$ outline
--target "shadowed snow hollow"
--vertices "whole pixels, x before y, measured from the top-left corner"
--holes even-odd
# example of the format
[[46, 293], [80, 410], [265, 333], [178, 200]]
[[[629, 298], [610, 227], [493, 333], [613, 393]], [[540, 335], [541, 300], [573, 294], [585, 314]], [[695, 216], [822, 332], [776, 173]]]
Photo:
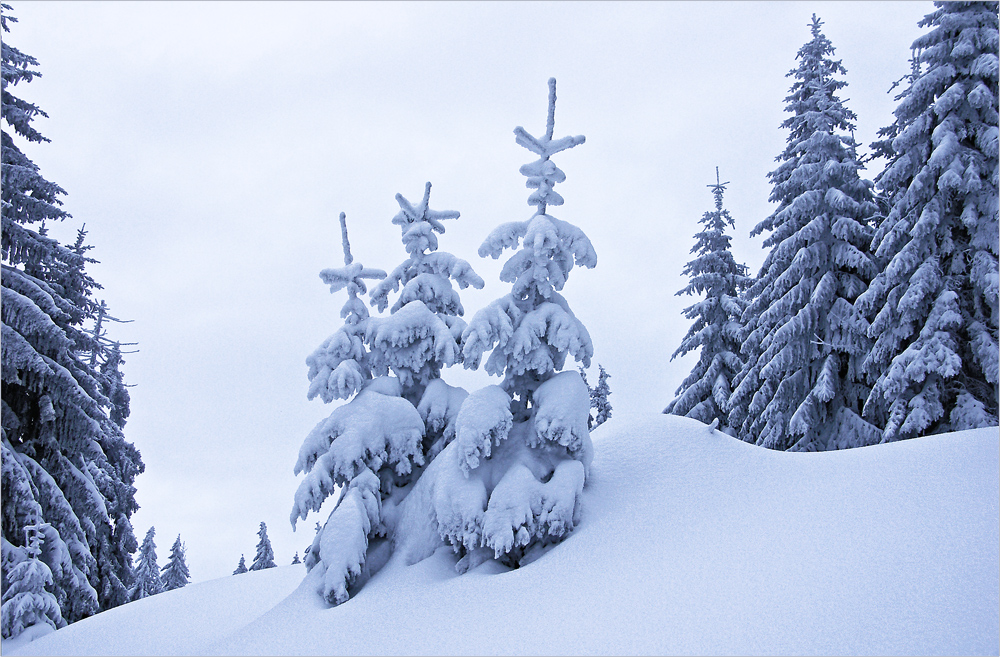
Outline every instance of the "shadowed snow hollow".
[[412, 567], [395, 557], [347, 604], [327, 609], [308, 578], [292, 592], [303, 570], [297, 566], [215, 580], [119, 607], [35, 640], [16, 654], [762, 654], [996, 654], [1000, 643], [999, 430], [981, 429], [839, 452], [783, 453], [750, 446], [683, 417], [657, 415], [611, 420], [594, 432], [594, 458], [584, 495], [582, 520], [570, 537], [518, 570], [508, 571], [491, 561], [460, 576], [455, 570], [456, 557], [445, 547]]

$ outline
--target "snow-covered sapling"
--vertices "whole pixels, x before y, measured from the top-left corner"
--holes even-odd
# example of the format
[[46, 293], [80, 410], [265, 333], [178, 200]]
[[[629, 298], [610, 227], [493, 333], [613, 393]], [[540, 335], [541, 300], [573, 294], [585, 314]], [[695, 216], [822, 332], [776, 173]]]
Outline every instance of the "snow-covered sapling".
[[594, 387], [590, 386], [586, 376], [586, 372], [583, 366], [579, 368], [580, 375], [589, 391], [591, 412], [588, 421], [588, 426], [592, 431], [609, 419], [612, 413], [612, 406], [609, 400], [610, 388], [608, 381], [610, 376], [602, 365], [598, 364], [599, 370], [598, 382]]
[[562, 205], [565, 200], [553, 190], [555, 184], [565, 180], [565, 174], [550, 159], [552, 155], [584, 143], [585, 136], [554, 138], [555, 80], [551, 78], [546, 133], [538, 139], [520, 127], [515, 129], [516, 142], [539, 156], [538, 160], [522, 166], [519, 171], [527, 177], [526, 185], [534, 190], [527, 202], [538, 209], [529, 220], [502, 224], [490, 233], [479, 249], [480, 256], [498, 259], [506, 249], [517, 250], [501, 269], [500, 280], [512, 283], [512, 291], [477, 312], [463, 336], [465, 367], [476, 370], [484, 353], [492, 351], [484, 367], [489, 374], [505, 376], [501, 387], [514, 397], [517, 421], [526, 421], [533, 391], [554, 372], [562, 368], [568, 355], [588, 366], [594, 350], [589, 334], [560, 293], [574, 264], [594, 268], [597, 263], [597, 256], [588, 238], [579, 228], [547, 214], [547, 207]]
[[425, 425], [425, 434], [422, 446], [424, 459], [429, 462], [454, 436], [453, 423], [458, 410], [467, 393], [464, 389], [448, 385], [440, 377], [441, 369], [463, 362], [462, 336], [467, 324], [462, 318], [464, 311], [459, 294], [452, 286], [453, 280], [459, 289], [484, 287], [484, 282], [466, 261], [438, 249], [438, 235], [445, 232], [443, 221], [460, 218], [460, 212], [432, 210], [429, 205], [431, 184], [427, 182], [421, 202], [416, 206], [400, 194], [395, 195], [401, 210], [391, 220], [401, 228], [402, 242], [409, 257], [371, 290], [371, 304], [383, 312], [389, 304], [389, 293], [399, 290], [399, 297], [390, 309], [390, 316], [370, 319], [367, 336], [372, 356], [373, 371], [376, 375], [395, 374], [402, 387], [402, 396], [417, 408]]
[[334, 291], [347, 287], [349, 299], [345, 309], [345, 327], [324, 344], [325, 369], [310, 367], [311, 378], [323, 376], [334, 383], [317, 387], [324, 401], [355, 396], [318, 424], [303, 442], [294, 472], [306, 474], [298, 489], [290, 518], [293, 528], [299, 519], [305, 519], [310, 511], [318, 511], [326, 499], [339, 489], [341, 494], [325, 525], [317, 527], [317, 532], [304, 561], [310, 572], [319, 567], [320, 593], [331, 605], [348, 600], [348, 590], [366, 570], [369, 543], [387, 535], [396, 501], [386, 504], [384, 517], [382, 496], [404, 490], [416, 468], [425, 464], [423, 446], [424, 424], [414, 405], [402, 398], [400, 380], [385, 376], [372, 377], [372, 359], [363, 342], [369, 319], [367, 310], [357, 295], [365, 292], [364, 278], [383, 278], [382, 271], [366, 269], [351, 258], [345, 218], [340, 214], [346, 267], [340, 270], [324, 270], [324, 277]]
[[3, 593], [0, 611], [0, 634], [5, 639], [14, 638], [29, 628], [39, 625], [47, 626], [54, 630], [65, 626], [56, 597], [47, 588], [52, 586], [53, 580], [51, 570], [40, 558], [44, 537], [41, 525], [32, 525], [25, 528], [26, 537], [25, 558], [11, 568], [9, 573], [5, 573], [5, 580], [9, 582]]
[[248, 572], [245, 562], [245, 557], [242, 553], [237, 567], [232, 574], [234, 575], [240, 574]]
[[358, 296], [367, 293], [365, 279], [374, 280], [385, 278], [386, 274], [383, 270], [364, 268], [361, 263], [354, 262], [347, 233], [346, 214], [340, 213], [340, 220], [344, 258], [344, 267], [323, 269], [320, 273], [321, 280], [330, 286], [331, 294], [346, 288], [349, 297], [340, 312], [345, 324], [324, 341], [306, 360], [309, 369], [308, 376], [310, 383], [307, 399], [312, 399], [318, 395], [326, 403], [339, 399], [348, 399], [363, 387], [365, 382], [371, 379], [370, 357], [364, 346], [364, 340], [369, 320], [369, 315], [366, 305]]
[[467, 262], [448, 253], [439, 251], [437, 235], [446, 232], [442, 221], [459, 218], [459, 211], [433, 211], [429, 206], [431, 184], [427, 182], [421, 203], [415, 206], [399, 193], [395, 196], [401, 210], [391, 220], [401, 228], [403, 245], [410, 256], [371, 291], [371, 304], [382, 311], [388, 306], [388, 294], [402, 288], [388, 318], [371, 319], [368, 334], [376, 374], [394, 373], [402, 384], [404, 396], [417, 406], [428, 382], [439, 377], [441, 367], [461, 363], [461, 335], [467, 324], [460, 317], [465, 313], [458, 294], [451, 286], [452, 279], [462, 289], [471, 286], [480, 290], [485, 284]]

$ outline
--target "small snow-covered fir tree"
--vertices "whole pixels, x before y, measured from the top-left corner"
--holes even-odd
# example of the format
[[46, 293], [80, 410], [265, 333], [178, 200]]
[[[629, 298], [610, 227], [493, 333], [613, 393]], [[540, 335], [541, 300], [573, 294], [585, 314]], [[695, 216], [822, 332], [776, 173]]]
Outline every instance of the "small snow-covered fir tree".
[[163, 592], [164, 588], [160, 575], [160, 570], [157, 563], [156, 546], [154, 541], [155, 527], [150, 527], [140, 547], [134, 572], [134, 584], [130, 593], [132, 602], [137, 600]]
[[[19, 144], [48, 142], [32, 123], [45, 112], [15, 95], [15, 87], [39, 76], [36, 59], [11, 46], [6, 36], [2, 41], [2, 222], [2, 302], [2, 417], [0, 439], [3, 466], [2, 575], [4, 589], [11, 584], [11, 569], [25, 557], [24, 529], [35, 524], [44, 527], [41, 558], [52, 574], [51, 590], [67, 623], [129, 601], [132, 557], [137, 545], [129, 517], [136, 509], [134, 479], [144, 469], [137, 449], [125, 440], [122, 430], [127, 414], [127, 397], [120, 370], [120, 353], [115, 357], [109, 339], [97, 339], [85, 327], [99, 312], [92, 292], [100, 287], [85, 270], [94, 260], [86, 256], [85, 231], [80, 229], [75, 245], [67, 246], [48, 236], [44, 225], [70, 217], [60, 202], [65, 191], [44, 177]], [[5, 34], [14, 20], [8, 4], [0, 4], [0, 26]]]
[[746, 305], [740, 295], [751, 284], [745, 266], [736, 262], [730, 250], [730, 236], [726, 234], [726, 226], [735, 227], [733, 220], [722, 204], [726, 183], [721, 183], [716, 167], [717, 183], [710, 186], [715, 200], [715, 211], [706, 212], [700, 221], [705, 228], [695, 235], [696, 243], [691, 252], [698, 256], [686, 265], [683, 271], [691, 280], [677, 295], [704, 295], [703, 299], [685, 309], [685, 317], [695, 321], [670, 360], [700, 348], [699, 362], [677, 390], [675, 399], [664, 409], [664, 413], [690, 417], [709, 425], [717, 419], [720, 430], [736, 433], [729, 427], [728, 411], [733, 382], [744, 365], [740, 354], [742, 343], [740, 337], [742, 313]]
[[40, 559], [44, 537], [41, 525], [32, 525], [25, 528], [27, 536], [24, 552], [25, 557], [10, 570], [9, 581], [3, 592], [0, 610], [0, 633], [5, 640], [16, 637], [29, 628], [38, 625], [47, 625], [53, 630], [65, 626], [58, 603], [54, 595], [48, 589], [54, 584], [51, 569]]
[[592, 388], [588, 382], [585, 369], [580, 366], [579, 371], [582, 379], [589, 391], [591, 412], [588, 422], [588, 427], [592, 430], [601, 425], [611, 417], [612, 407], [608, 398], [611, 393], [607, 380], [611, 377], [599, 363], [599, 373], [597, 385]]
[[237, 567], [232, 574], [234, 575], [240, 574], [248, 572], [245, 562], [245, 557], [242, 553]]
[[297, 551], [296, 551], [292, 560], [291, 564], [294, 565], [302, 563], [300, 559]]
[[777, 210], [753, 229], [752, 235], [770, 231], [763, 244], [771, 248], [756, 280], [746, 294], [749, 303], [743, 313], [745, 362], [730, 400], [729, 421], [742, 439], [776, 450], [824, 450], [861, 446], [878, 440], [878, 429], [861, 418], [862, 406], [869, 393], [860, 366], [870, 347], [866, 324], [855, 312], [854, 303], [876, 272], [867, 250], [872, 231], [868, 224], [875, 210], [869, 182], [862, 180], [852, 132], [855, 118], [835, 93], [847, 84], [834, 76], [847, 72], [839, 61], [830, 59], [835, 49], [821, 31], [822, 22], [814, 15], [810, 27], [813, 37], [796, 54], [800, 64], [788, 74], [795, 79], [785, 105], [792, 116], [781, 125], [789, 130], [786, 150], [778, 157], [780, 165], [768, 175], [774, 186], [770, 200], [779, 204]]
[[290, 520], [294, 529], [298, 519], [305, 519], [310, 511], [318, 511], [326, 499], [339, 489], [341, 497], [324, 525], [317, 524], [317, 534], [304, 557], [308, 569], [322, 568], [320, 593], [331, 605], [347, 601], [350, 588], [368, 575], [368, 548], [381, 549], [386, 543], [395, 507], [395, 498], [383, 509], [382, 493], [404, 495], [416, 468], [425, 465], [423, 448], [424, 424], [415, 406], [401, 397], [402, 390], [399, 379], [386, 376], [372, 377], [372, 359], [362, 340], [369, 319], [367, 309], [357, 296], [366, 292], [364, 278], [385, 278], [385, 272], [365, 268], [351, 256], [345, 217], [341, 214], [342, 240], [346, 267], [324, 270], [323, 279], [331, 284], [331, 293], [347, 287], [349, 299], [342, 312], [346, 323], [322, 349], [340, 349], [341, 361], [351, 360], [342, 379], [335, 375], [342, 367], [328, 362], [323, 371], [310, 365], [310, 379], [323, 375], [336, 385], [319, 387], [329, 391], [324, 400], [353, 397], [315, 427], [302, 444], [294, 473], [306, 473], [297, 490]]
[[476, 313], [463, 335], [464, 366], [477, 369], [485, 351], [493, 351], [485, 366], [489, 373], [504, 376], [502, 387], [490, 386], [470, 394], [463, 402], [455, 419], [456, 437], [428, 467], [405, 502], [398, 530], [400, 547], [411, 562], [427, 556], [444, 540], [461, 556], [456, 568], [462, 572], [491, 557], [516, 568], [534, 547], [562, 540], [579, 521], [582, 490], [592, 454], [588, 425], [590, 397], [578, 371], [559, 372], [569, 355], [588, 366], [593, 350], [589, 335], [560, 293], [574, 264], [596, 267], [596, 253], [582, 230], [547, 214], [547, 208], [564, 203], [552, 187], [566, 178], [549, 157], [584, 142], [583, 136], [554, 139], [555, 79], [550, 79], [546, 133], [538, 139], [519, 127], [515, 131], [517, 143], [538, 155], [539, 159], [520, 168], [532, 190], [528, 203], [538, 208], [530, 220], [503, 224], [489, 235], [478, 252], [497, 258], [508, 247], [516, 251], [503, 268], [500, 279], [513, 284], [512, 292]]
[[874, 146], [890, 161], [875, 181], [891, 205], [871, 243], [877, 257], [887, 265], [857, 302], [860, 309], [871, 321], [869, 332], [875, 343], [863, 367], [875, 381], [864, 412], [885, 427], [881, 439], [888, 441], [935, 433], [998, 424], [998, 231], [998, 2], [935, 2], [937, 8], [919, 23], [932, 29], [914, 42], [915, 66], [895, 112], [896, 122], [879, 133], [885, 138]]
[[266, 524], [261, 521], [258, 533], [259, 541], [256, 547], [256, 555], [254, 560], [248, 570], [255, 571], [272, 568], [276, 567], [273, 550], [267, 533]]
[[172, 590], [184, 587], [189, 583], [190, 575], [186, 562], [186, 546], [181, 543], [179, 534], [172, 545], [168, 563], [162, 568], [161, 579], [165, 590]]

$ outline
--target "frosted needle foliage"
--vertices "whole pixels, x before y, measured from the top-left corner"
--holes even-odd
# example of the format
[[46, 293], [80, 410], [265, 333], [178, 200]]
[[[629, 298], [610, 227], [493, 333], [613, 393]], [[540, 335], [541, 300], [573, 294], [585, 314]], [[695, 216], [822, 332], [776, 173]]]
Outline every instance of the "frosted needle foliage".
[[745, 364], [738, 377], [730, 401], [729, 421], [742, 439], [770, 448], [815, 451], [859, 446], [878, 441], [878, 429], [861, 418], [862, 405], [870, 392], [860, 367], [870, 348], [866, 324], [855, 312], [854, 303], [877, 271], [867, 250], [872, 233], [869, 223], [875, 211], [870, 182], [861, 179], [853, 134], [855, 116], [836, 95], [847, 84], [835, 76], [847, 73], [840, 61], [831, 59], [835, 49], [821, 31], [822, 22], [814, 15], [810, 27], [813, 38], [797, 52], [798, 66], [787, 75], [794, 78], [785, 107], [791, 115], [782, 125], [790, 132], [777, 169], [768, 175], [774, 187], [769, 200], [779, 204], [777, 210], [753, 229], [752, 235], [769, 232], [762, 245], [770, 249], [758, 276], [747, 293], [748, 304], [742, 315]]

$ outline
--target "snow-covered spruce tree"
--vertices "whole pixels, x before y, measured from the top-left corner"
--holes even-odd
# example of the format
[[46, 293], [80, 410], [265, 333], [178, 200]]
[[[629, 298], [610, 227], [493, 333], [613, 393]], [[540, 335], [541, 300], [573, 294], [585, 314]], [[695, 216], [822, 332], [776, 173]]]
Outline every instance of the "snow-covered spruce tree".
[[602, 365], [598, 364], [599, 372], [598, 381], [596, 387], [590, 391], [591, 407], [595, 412], [592, 424], [593, 428], [599, 426], [611, 418], [612, 410], [612, 406], [609, 400], [611, 392], [608, 382], [610, 376]]
[[704, 295], [703, 299], [685, 309], [685, 316], [694, 322], [678, 349], [673, 354], [671, 360], [700, 348], [699, 361], [675, 393], [675, 399], [664, 409], [664, 413], [690, 417], [709, 425], [717, 420], [720, 430], [736, 434], [729, 425], [728, 410], [733, 383], [743, 366], [740, 333], [742, 328], [741, 319], [745, 304], [740, 295], [751, 285], [745, 266], [736, 262], [730, 250], [730, 236], [726, 234], [726, 226], [735, 227], [733, 220], [722, 204], [726, 183], [721, 183], [716, 167], [717, 182], [711, 187], [715, 201], [715, 211], [706, 212], [699, 222], [705, 227], [695, 235], [696, 243], [691, 252], [697, 254], [696, 258], [685, 265], [683, 272], [691, 282], [676, 295]]
[[770, 448], [782, 450], [830, 450], [865, 445], [878, 440], [878, 429], [861, 418], [862, 406], [869, 393], [860, 367], [870, 347], [866, 323], [857, 316], [853, 304], [876, 272], [867, 250], [872, 233], [868, 223], [875, 210], [869, 182], [862, 180], [852, 132], [854, 116], [835, 93], [847, 84], [834, 76], [846, 72], [840, 62], [830, 59], [835, 49], [820, 29], [822, 24], [814, 14], [811, 25], [812, 39], [797, 52], [798, 66], [788, 74], [795, 78], [785, 108], [793, 115], [781, 125], [789, 130], [786, 149], [778, 158], [780, 165], [768, 175], [774, 186], [769, 200], [780, 204], [776, 211], [752, 230], [752, 236], [769, 230], [763, 246], [771, 248], [758, 276], [746, 295], [749, 302], [743, 314], [745, 364], [738, 377], [730, 400], [729, 421], [742, 439]]
[[25, 543], [25, 558], [12, 568], [10, 575], [10, 583], [3, 591], [0, 613], [0, 634], [5, 639], [14, 638], [33, 626], [46, 625], [53, 630], [63, 627], [66, 623], [62, 617], [58, 603], [54, 595], [48, 590], [54, 584], [51, 570], [40, 558], [44, 536], [41, 525], [32, 525], [25, 528], [28, 537]]
[[261, 521], [258, 533], [259, 539], [256, 549], [256, 555], [254, 560], [249, 569], [251, 571], [261, 570], [276, 567], [273, 550], [268, 536], [265, 523]]
[[549, 157], [584, 142], [583, 136], [554, 139], [555, 79], [549, 81], [548, 120], [544, 136], [537, 139], [518, 126], [515, 132], [517, 143], [537, 154], [539, 159], [520, 168], [533, 191], [528, 201], [538, 209], [528, 221], [505, 223], [491, 233], [480, 248], [480, 255], [498, 258], [504, 249], [521, 247], [502, 269], [501, 280], [513, 283], [513, 291], [476, 313], [463, 335], [464, 366], [477, 369], [485, 351], [493, 350], [485, 368], [492, 374], [504, 376], [503, 387], [489, 386], [467, 396], [456, 417], [456, 439], [429, 465], [406, 501], [397, 531], [405, 560], [412, 562], [428, 556], [444, 541], [462, 556], [456, 567], [460, 573], [491, 557], [516, 568], [533, 548], [562, 540], [578, 523], [582, 490], [593, 453], [587, 425], [590, 403], [587, 387], [576, 370], [559, 372], [569, 354], [588, 367], [593, 352], [590, 336], [559, 293], [574, 263], [594, 268], [597, 256], [583, 231], [546, 213], [547, 208], [564, 202], [552, 187], [566, 178]]
[[150, 527], [140, 547], [134, 571], [134, 584], [130, 594], [131, 600], [134, 601], [160, 593], [164, 591], [163, 583], [160, 577], [160, 570], [157, 563], [156, 546], [154, 541], [155, 527]]
[[875, 382], [865, 408], [866, 414], [884, 427], [884, 441], [998, 424], [998, 147], [998, 2], [937, 2], [937, 9], [919, 23], [932, 30], [914, 41], [915, 67], [907, 87], [898, 98], [895, 123], [880, 132], [885, 141], [874, 144], [889, 163], [875, 181], [891, 204], [871, 243], [877, 257], [887, 265], [857, 302], [860, 309], [871, 321], [869, 332], [875, 344], [863, 366]]
[[291, 564], [294, 565], [302, 563], [300, 559], [297, 551], [296, 551], [293, 557]]
[[[340, 215], [345, 267], [321, 271], [322, 280], [330, 285], [331, 293], [347, 288], [348, 301], [342, 309], [345, 324], [320, 349], [335, 355], [322, 369], [310, 365], [310, 398], [319, 392], [324, 400], [354, 398], [320, 422], [304, 440], [294, 471], [306, 475], [297, 490], [290, 518], [293, 527], [311, 511], [318, 511], [325, 500], [339, 488], [340, 496], [325, 525], [319, 526], [303, 562], [320, 583], [318, 592], [329, 604], [340, 604], [348, 599], [350, 586], [362, 584], [370, 572], [369, 552], [386, 549], [395, 504], [383, 505], [382, 491], [402, 494], [395, 484], [404, 485], [416, 467], [424, 465], [422, 446], [424, 424], [414, 405], [402, 398], [399, 379], [372, 376], [372, 357], [363, 344], [369, 321], [368, 309], [357, 295], [367, 293], [364, 279], [385, 279], [385, 271], [365, 268], [352, 260], [344, 213]], [[321, 385], [316, 385], [315, 377], [323, 377]]]
[[161, 574], [161, 579], [165, 590], [172, 590], [184, 587], [190, 582], [190, 574], [186, 562], [186, 548], [181, 542], [179, 534], [173, 543], [167, 563], [162, 569]]
[[244, 555], [241, 555], [237, 568], [234, 570], [233, 575], [241, 574], [248, 572], [248, 570], [245, 563], [245, 559]]
[[[91, 293], [100, 286], [86, 273], [87, 258], [82, 228], [74, 245], [68, 248], [46, 235], [44, 223], [68, 218], [59, 197], [66, 192], [42, 176], [37, 166], [23, 153], [16, 139], [35, 144], [47, 141], [31, 124], [43, 111], [14, 94], [14, 87], [38, 77], [37, 61], [2, 40], [2, 277], [2, 433], [3, 491], [2, 558], [3, 586], [10, 586], [12, 568], [25, 557], [24, 528], [45, 523], [41, 560], [51, 569], [52, 589], [67, 623], [126, 602], [131, 581], [131, 556], [137, 545], [129, 519], [136, 508], [133, 480], [144, 469], [138, 452], [122, 435], [125, 415], [115, 410], [127, 407], [119, 366], [106, 341], [96, 340], [83, 324], [96, 317], [97, 305]], [[9, 32], [9, 6], [1, 5], [2, 31]]]

